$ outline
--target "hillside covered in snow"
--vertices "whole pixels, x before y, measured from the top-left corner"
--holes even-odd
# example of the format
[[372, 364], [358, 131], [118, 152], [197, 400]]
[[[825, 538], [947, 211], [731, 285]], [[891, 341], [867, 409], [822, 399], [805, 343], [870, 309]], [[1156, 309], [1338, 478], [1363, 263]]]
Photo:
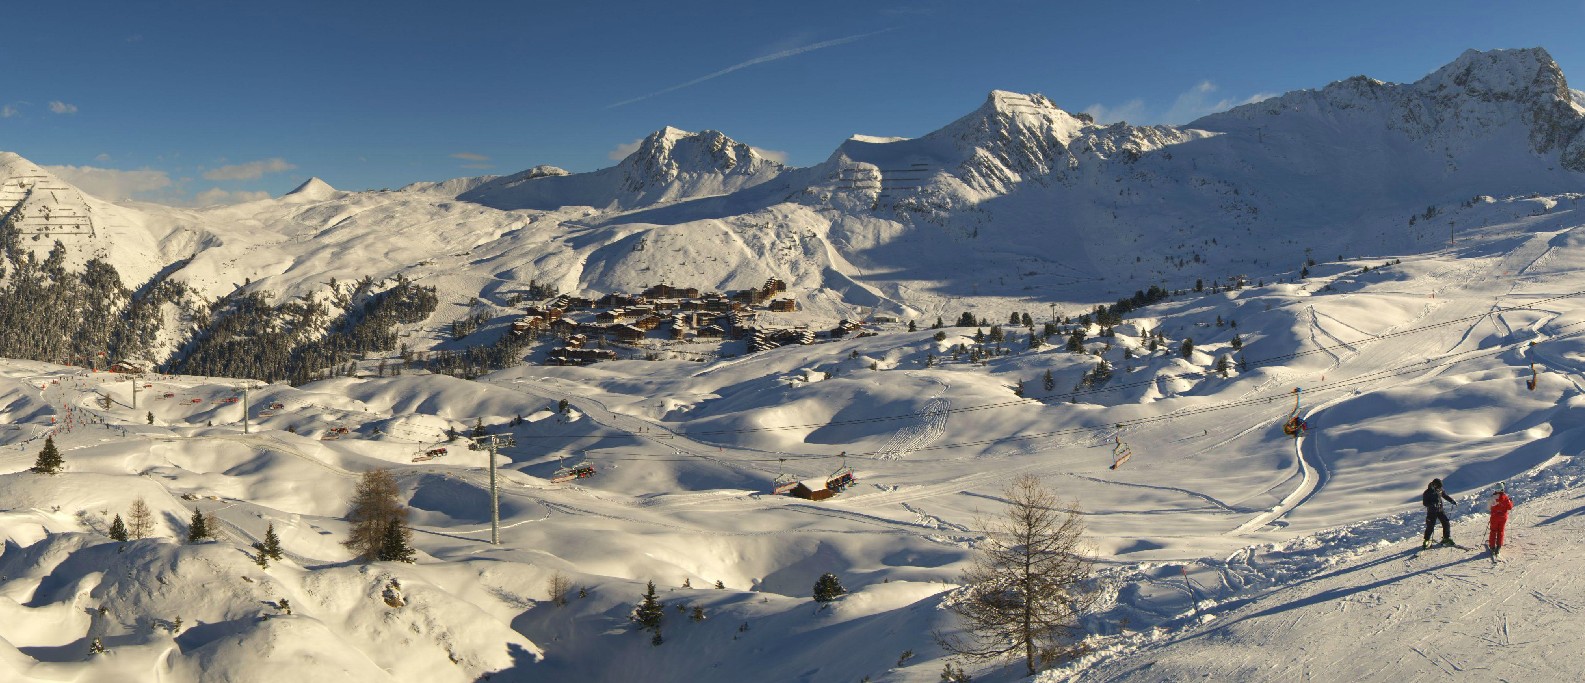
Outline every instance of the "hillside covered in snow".
[[[0, 678], [31, 681], [409, 680], [937, 681], [948, 659], [931, 634], [960, 628], [945, 607], [1016, 476], [1036, 473], [1083, 512], [1100, 602], [1082, 621], [1084, 656], [1059, 663], [1040, 680], [1275, 680], [1473, 675], [1565, 679], [1578, 662], [1539, 654], [1572, 641], [1568, 617], [1585, 596], [1562, 569], [1585, 470], [1585, 278], [1585, 103], [1543, 49], [1470, 52], [1413, 84], [1358, 77], [1213, 114], [1181, 127], [1097, 123], [1042, 96], [993, 91], [978, 109], [918, 139], [855, 135], [815, 167], [789, 168], [718, 132], [658, 131], [614, 167], [580, 174], [545, 165], [513, 175], [425, 182], [390, 191], [341, 191], [316, 178], [284, 197], [197, 210], [98, 200], [15, 154], [0, 155], [0, 316], [0, 602]], [[365, 471], [394, 473], [416, 561], [360, 563], [347, 551], [349, 503]], [[1457, 500], [1455, 538], [1478, 547], [1486, 495], [1502, 481], [1518, 501], [1503, 564], [1456, 548], [1419, 552], [1420, 490], [1438, 476]], [[658, 286], [699, 333], [719, 320], [761, 335], [685, 336], [634, 327], [662, 309], [651, 300], [576, 307]], [[476, 431], [513, 438], [497, 457], [501, 545], [491, 545], [488, 458], [460, 436]], [[637, 631], [629, 615], [651, 581], [665, 605], [664, 643]], [[822, 483], [850, 469], [856, 483], [821, 501], [773, 494], [782, 483]], [[152, 532], [123, 543], [108, 535], [139, 499], [153, 511]], [[683, 307], [682, 287], [722, 293], [720, 318]], [[589, 365], [550, 363], [550, 345], [612, 352]], [[811, 601], [814, 581], [829, 571], [849, 592], [827, 605]], [[31, 472], [47, 438], [62, 452], [63, 472]], [[273, 525], [285, 555], [261, 567], [255, 546]], [[970, 662], [976, 680], [1016, 680], [1021, 668]], [[213, 516], [215, 539], [186, 541], [195, 511]], [[772, 314], [754, 291], [794, 302]], [[1291, 416], [1311, 425], [1295, 439], [1281, 429]], [[528, 307], [545, 311], [544, 329], [525, 322]]]

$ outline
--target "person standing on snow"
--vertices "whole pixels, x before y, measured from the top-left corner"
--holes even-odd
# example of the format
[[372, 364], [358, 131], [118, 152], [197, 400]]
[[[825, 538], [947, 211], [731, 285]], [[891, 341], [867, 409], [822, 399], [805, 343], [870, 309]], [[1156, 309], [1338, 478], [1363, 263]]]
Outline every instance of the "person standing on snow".
[[1504, 541], [1504, 532], [1509, 512], [1513, 506], [1511, 499], [1506, 495], [1504, 484], [1498, 483], [1490, 510], [1490, 521], [1487, 548], [1495, 559]]
[[1427, 513], [1423, 544], [1422, 548], [1429, 548], [1431, 544], [1430, 538], [1436, 523], [1440, 521], [1442, 532], [1441, 545], [1456, 545], [1451, 538], [1449, 520], [1443, 508], [1443, 501], [1456, 504], [1458, 503], [1444, 492], [1441, 478], [1434, 478], [1430, 483], [1423, 494], [1422, 501]]

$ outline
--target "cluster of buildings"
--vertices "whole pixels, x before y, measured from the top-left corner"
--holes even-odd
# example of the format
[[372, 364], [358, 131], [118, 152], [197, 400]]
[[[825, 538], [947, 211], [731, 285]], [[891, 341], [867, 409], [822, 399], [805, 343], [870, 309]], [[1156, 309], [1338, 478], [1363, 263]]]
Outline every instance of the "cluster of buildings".
[[840, 337], [860, 327], [859, 323], [844, 321], [832, 330], [817, 332], [804, 328], [774, 329], [761, 325], [760, 313], [796, 312], [800, 309], [795, 299], [779, 296], [788, 290], [785, 281], [771, 277], [761, 287], [725, 294], [662, 284], [650, 287], [637, 295], [610, 293], [596, 299], [565, 295], [526, 308], [524, 314], [511, 325], [511, 334], [525, 336], [554, 336], [564, 343], [550, 352], [547, 361], [558, 364], [585, 364], [618, 358], [615, 350], [591, 347], [591, 341], [602, 340], [634, 345], [652, 337], [681, 342], [707, 342], [737, 339], [747, 340], [750, 353], [788, 344], [813, 344], [820, 338]]

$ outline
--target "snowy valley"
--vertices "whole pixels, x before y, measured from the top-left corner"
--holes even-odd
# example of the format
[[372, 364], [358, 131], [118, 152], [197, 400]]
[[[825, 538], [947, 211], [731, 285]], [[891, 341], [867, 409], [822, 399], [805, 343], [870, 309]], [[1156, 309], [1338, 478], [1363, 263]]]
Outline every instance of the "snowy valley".
[[[347, 193], [317, 179], [280, 198], [198, 209], [98, 200], [17, 154], [0, 154], [4, 252], [0, 377], [0, 679], [24, 681], [396, 680], [937, 681], [949, 659], [932, 635], [959, 628], [946, 605], [1015, 478], [1034, 473], [1082, 511], [1100, 601], [1083, 619], [1082, 655], [1056, 663], [1037, 680], [1371, 680], [1455, 675], [1566, 681], [1583, 666], [1568, 650], [1585, 589], [1568, 571], [1585, 488], [1585, 213], [1585, 100], [1543, 49], [1472, 51], [1410, 85], [1356, 77], [1171, 126], [1101, 125], [1041, 95], [994, 91], [970, 114], [918, 139], [854, 135], [814, 167], [790, 168], [717, 131], [658, 130], [616, 166], [584, 174], [541, 165], [525, 172]], [[394, 473], [416, 561], [360, 563], [348, 552], [348, 506], [365, 471]], [[1448, 482], [1457, 539], [1479, 548], [1490, 488], [1502, 481], [1518, 503], [1501, 564], [1460, 549], [1420, 550], [1420, 491], [1433, 476]], [[630, 615], [651, 581], [666, 606], [663, 644], [637, 632]], [[153, 512], [148, 537], [116, 542], [107, 534], [139, 499]], [[969, 662], [975, 681], [1019, 680], [1020, 665]], [[854, 481], [830, 497], [773, 494], [800, 481], [812, 492], [850, 472]], [[812, 586], [832, 572], [849, 592], [831, 603], [812, 602]], [[61, 473], [31, 472], [47, 438], [61, 451]], [[490, 464], [497, 466], [500, 545], [491, 545]], [[467, 448], [472, 433], [512, 437], [497, 455]], [[284, 556], [258, 564], [256, 547], [273, 526]], [[566, 348], [610, 350], [592, 363], [551, 361]], [[186, 542], [195, 511], [214, 521], [212, 540]], [[1456, 644], [1426, 645], [1424, 629], [1457, 633]], [[1310, 425], [1295, 438], [1282, 430], [1291, 416]]]

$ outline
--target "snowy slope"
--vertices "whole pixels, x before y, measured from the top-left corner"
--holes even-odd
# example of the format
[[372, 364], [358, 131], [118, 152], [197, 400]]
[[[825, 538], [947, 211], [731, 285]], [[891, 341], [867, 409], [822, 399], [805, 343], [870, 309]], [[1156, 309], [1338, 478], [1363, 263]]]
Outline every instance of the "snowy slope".
[[[1174, 633], [1138, 638], [1143, 645], [1070, 677], [1051, 672], [1038, 680], [1135, 681], [1211, 680], [1226, 681], [1362, 680], [1410, 680], [1451, 677], [1496, 680], [1575, 680], [1584, 665], [1573, 645], [1579, 637], [1576, 613], [1585, 591], [1571, 560], [1582, 552], [1580, 517], [1585, 499], [1576, 488], [1517, 506], [1509, 521], [1500, 564], [1489, 562], [1486, 553], [1445, 547], [1420, 552], [1416, 539], [1395, 539], [1350, 555], [1324, 570], [1261, 595], [1224, 606], [1207, 606], [1199, 617], [1204, 623]], [[1456, 527], [1454, 536], [1478, 548], [1487, 533], [1483, 514]]]
[[[956, 627], [940, 606], [981, 538], [977, 517], [1000, 510], [1000, 490], [1019, 473], [1037, 473], [1083, 508], [1106, 599], [1086, 624], [1095, 654], [1048, 677], [1290, 679], [1316, 669], [1300, 655], [1357, 639], [1360, 620], [1412, 621], [1392, 605], [1417, 601], [1458, 628], [1506, 644], [1468, 660], [1418, 646], [1413, 627], [1390, 629], [1351, 675], [1434, 675], [1445, 666], [1520, 674], [1534, 648], [1563, 641], [1492, 635], [1505, 607], [1458, 593], [1513, 595], [1510, 623], [1558, 624], [1578, 589], [1545, 563], [1584, 480], [1576, 455], [1585, 443], [1585, 250], [1579, 172], [1568, 167], [1585, 111], [1542, 51], [1471, 53], [1414, 85], [1346, 81], [1173, 127], [1096, 126], [1040, 98], [996, 91], [972, 114], [920, 139], [855, 137], [815, 168], [781, 169], [720, 136], [663, 130], [615, 169], [579, 175], [544, 167], [515, 176], [418, 184], [393, 192], [341, 192], [316, 179], [283, 198], [201, 210], [109, 205], [38, 176], [52, 194], [24, 206], [105, 216], [106, 256], [130, 279], [165, 268], [211, 296], [244, 286], [296, 297], [322, 292], [325, 281], [404, 275], [439, 288], [443, 306], [405, 339], [423, 346], [476, 295], [497, 303], [532, 279], [571, 291], [633, 290], [659, 281], [728, 290], [783, 276], [815, 316], [860, 318], [872, 306], [919, 321], [867, 327], [878, 334], [710, 361], [618, 361], [586, 367], [519, 366], [470, 381], [421, 373], [352, 377], [254, 389], [247, 434], [235, 379], [148, 375], [133, 407], [132, 380], [37, 362], [0, 361], [0, 675], [24, 680], [529, 680], [936, 680], [944, 659], [929, 633]], [[1435, 475], [1463, 500], [1506, 480], [1520, 499], [1510, 563], [1546, 588], [1431, 555], [1406, 563], [1392, 553], [1417, 532], [1418, 492]], [[975, 328], [927, 329], [966, 310], [1000, 324], [1019, 311], [1042, 323], [1161, 282], [1177, 289], [1240, 272], [1257, 282], [1248, 288], [1186, 293], [1136, 311], [1108, 337], [1092, 326], [1085, 354], [1029, 345], [1020, 325], [1004, 350], [974, 362], [953, 349], [974, 343]], [[344, 548], [346, 501], [359, 472], [392, 467], [412, 516], [418, 563], [351, 564]], [[478, 422], [518, 440], [500, 456], [502, 546], [490, 547], [484, 455], [443, 439]], [[820, 504], [765, 493], [780, 475], [818, 480], [849, 465], [859, 484]], [[156, 537], [120, 546], [104, 537], [110, 518], [140, 496], [157, 512]], [[630, 628], [628, 613], [651, 579], [669, 606], [663, 646]], [[224, 531], [213, 543], [178, 544], [193, 509], [215, 513]], [[853, 593], [824, 610], [809, 601], [813, 580], [829, 570]], [[273, 523], [288, 559], [260, 570], [249, 547]], [[59, 476], [26, 472], [51, 432], [68, 464]], [[546, 580], [559, 570], [585, 592], [560, 609], [547, 601]], [[0, 161], [20, 194], [37, 168], [11, 154]], [[596, 477], [553, 485], [558, 467], [586, 460]], [[1296, 410], [1314, 426], [1302, 440], [1285, 437], [1279, 425]], [[1015, 669], [975, 665], [976, 680], [1012, 680]], [[1472, 539], [1478, 510], [1462, 506], [1458, 537]], [[1133, 459], [1112, 470], [1116, 439], [1132, 447]], [[1241, 357], [1248, 367], [1217, 371], [1217, 359]], [[1103, 359], [1113, 376], [1084, 384]], [[1536, 678], [1578, 667], [1563, 658]], [[384, 601], [395, 579], [406, 605]], [[110, 653], [87, 655], [96, 636]]]

